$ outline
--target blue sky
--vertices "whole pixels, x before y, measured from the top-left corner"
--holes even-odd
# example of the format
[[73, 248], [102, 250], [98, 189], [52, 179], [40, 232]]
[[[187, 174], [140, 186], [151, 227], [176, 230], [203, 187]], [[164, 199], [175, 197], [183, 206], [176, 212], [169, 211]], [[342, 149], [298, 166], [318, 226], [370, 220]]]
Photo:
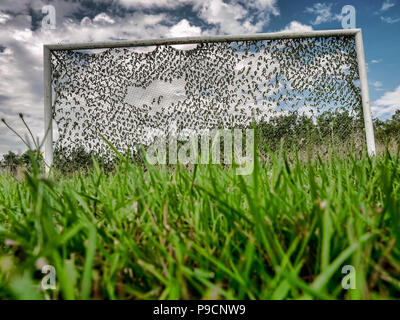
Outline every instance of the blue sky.
[[[390, 117], [396, 109], [400, 109], [400, 0], [356, 0], [336, 1], [290, 0], [251, 0], [247, 1], [209, 0], [200, 1], [192, 0], [88, 0], [76, 1], [56, 0], [52, 1], [36, 0], [0, 0], [0, 117], [4, 118], [18, 130], [24, 132], [17, 115], [19, 111], [24, 113], [35, 135], [42, 137], [43, 131], [42, 44], [49, 43], [91, 41], [114, 39], [134, 39], [216, 34], [235, 34], [269, 32], [286, 30], [299, 31], [308, 30], [341, 29], [341, 8], [346, 5], [353, 5], [356, 10], [356, 27], [363, 29], [365, 52], [368, 65], [368, 76], [373, 116], [385, 119]], [[10, 150], [20, 152], [24, 150], [23, 144], [7, 130], [4, 125], [0, 123], [0, 155]], [[46, 30], [42, 29], [42, 7], [48, 4], [54, 5], [56, 12], [56, 30]]]

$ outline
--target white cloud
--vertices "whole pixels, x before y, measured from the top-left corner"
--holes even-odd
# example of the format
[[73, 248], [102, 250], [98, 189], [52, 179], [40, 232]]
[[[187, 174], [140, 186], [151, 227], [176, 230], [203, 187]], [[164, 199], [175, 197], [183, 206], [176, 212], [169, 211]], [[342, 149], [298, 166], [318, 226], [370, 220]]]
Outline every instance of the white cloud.
[[[190, 24], [185, 18], [178, 23], [172, 27], [170, 29], [167, 34], [168, 37], [182, 37], [199, 36], [203, 33], [200, 27], [192, 26]], [[195, 48], [198, 45], [195, 44], [191, 45], [175, 45], [171, 46], [177, 49], [188, 50]]]
[[396, 5], [389, 0], [385, 0], [387, 1], [384, 1], [380, 10], [381, 11], [386, 11], [392, 7]]
[[225, 3], [221, 0], [207, 1], [201, 6], [199, 16], [205, 21], [212, 24], [219, 25], [221, 30], [223, 33], [236, 32], [240, 32], [243, 26], [238, 20], [242, 19], [247, 15], [247, 11], [244, 7], [239, 4], [230, 5]]
[[157, 8], [161, 7], [166, 8], [173, 8], [178, 6], [181, 5], [193, 2], [193, 0], [118, 0], [119, 3], [124, 6], [128, 8]]
[[[387, 11], [391, 8], [395, 6], [395, 3], [391, 2], [391, 0], [385, 0], [382, 5], [381, 9], [379, 11], [375, 12], [375, 14], [379, 14]], [[382, 21], [387, 23], [389, 24], [393, 24], [399, 22], [400, 22], [400, 18], [386, 17], [382, 16], [380, 17]]]
[[376, 91], [383, 91], [384, 89], [382, 88], [383, 84], [381, 81], [376, 81], [372, 83], [372, 84]]
[[101, 13], [94, 17], [93, 22], [103, 23], [108, 24], [113, 24], [116, 22], [113, 19], [106, 14], [105, 13]]
[[11, 19], [11, 16], [0, 11], [0, 24], [4, 24], [9, 20]]
[[396, 110], [400, 109], [400, 86], [399, 86], [393, 91], [389, 91], [387, 92], [380, 98], [373, 103], [372, 112], [373, 110], [374, 116], [378, 117], [384, 115], [389, 115], [393, 114]]
[[23, 12], [28, 9], [29, 4], [34, 5], [38, 3], [43, 4], [42, 1], [22, 0], [14, 1], [16, 0], [2, 0], [0, 3], [0, 10], [7, 11], [13, 14], [13, 15], [17, 13], [22, 14], [20, 13], [25, 13], [27, 12]]
[[313, 29], [313, 27], [308, 25], [305, 25], [297, 21], [293, 21], [285, 27], [282, 31], [297, 32], [308, 31], [312, 31]]
[[167, 34], [168, 37], [182, 37], [193, 36], [197, 36], [201, 35], [202, 31], [200, 27], [192, 26], [190, 24], [188, 20], [184, 19], [183, 18], [180, 22], [170, 28]]
[[226, 8], [230, 11], [236, 7], [240, 6], [251, 9], [250, 8], [258, 10], [257, 17], [267, 17], [271, 14], [275, 15], [279, 15], [279, 11], [276, 5], [277, 0], [251, 0], [243, 1], [240, 5], [238, 0], [234, 0], [227, 3], [217, 0], [172, 0], [117, 0], [119, 3], [127, 8], [160, 8], [173, 9], [183, 5], [192, 5], [196, 11], [205, 7], [209, 6], [209, 3], [216, 2], [216, 6], [221, 6], [221, 3], [224, 3]]
[[308, 13], [316, 15], [315, 21], [310, 22], [314, 25], [318, 25], [322, 23], [329, 22], [336, 20], [340, 21], [341, 19], [341, 15], [339, 14], [333, 14], [331, 10], [332, 10], [332, 4], [320, 3], [316, 3], [311, 7], [307, 7], [305, 11]]
[[258, 10], [273, 14], [273, 15], [277, 16], [280, 14], [279, 10], [276, 5], [278, 1], [274, 0], [250, 0], [246, 2], [246, 3], [248, 7], [258, 9]]
[[371, 63], [376, 64], [382, 62], [382, 59], [375, 59], [371, 60]]
[[222, 33], [241, 33], [243, 28], [244, 24], [239, 21], [245, 18], [248, 12], [242, 5], [238, 4], [229, 4], [225, 3], [221, 0], [206, 0], [205, 2], [195, 6], [199, 12], [198, 14], [200, 18], [210, 24], [216, 25]]
[[[61, 21], [75, 13], [80, 11], [83, 8], [82, 1], [55, 0], [51, 1], [45, 0], [0, 0], [0, 11], [6, 11], [12, 17], [7, 22], [8, 25], [12, 25], [16, 28], [21, 28], [26, 27], [31, 28], [31, 16], [32, 12], [41, 15], [42, 10], [43, 6], [50, 4], [55, 7], [56, 11], [57, 24]], [[25, 21], [26, 17], [29, 17], [29, 24], [26, 24]]]
[[400, 18], [396, 18], [386, 17], [381, 16], [381, 20], [387, 23], [392, 24], [399, 22], [400, 22]]
[[93, 26], [92, 20], [88, 17], [85, 17], [81, 20], [80, 25], [83, 27], [89, 27]]
[[[198, 12], [198, 16], [203, 20], [208, 23], [216, 26], [216, 33], [234, 34], [237, 33], [251, 33], [260, 32], [264, 26], [268, 23], [271, 15], [277, 16], [280, 13], [276, 7], [276, 0], [254, 0], [249, 2], [245, 2], [242, 4], [236, 1], [226, 3], [221, 0], [207, 0], [197, 3], [193, 7], [194, 11]], [[257, 9], [260, 13], [255, 15], [250, 9]]]

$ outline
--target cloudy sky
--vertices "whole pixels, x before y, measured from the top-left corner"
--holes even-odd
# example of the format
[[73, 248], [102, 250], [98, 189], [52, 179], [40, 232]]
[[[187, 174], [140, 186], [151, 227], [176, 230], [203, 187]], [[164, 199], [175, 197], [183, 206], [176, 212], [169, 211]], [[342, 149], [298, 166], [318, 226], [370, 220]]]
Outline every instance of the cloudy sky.
[[[24, 131], [18, 117], [19, 111], [24, 114], [35, 136], [43, 137], [42, 44], [108, 40], [230, 34], [273, 32], [285, 30], [301, 31], [306, 30], [341, 29], [340, 15], [342, 7], [349, 4], [356, 8], [356, 27], [363, 29], [372, 107], [374, 117], [389, 118], [400, 106], [400, 0], [340, 0], [327, 2], [307, 0], [118, 0], [0, 0], [0, 118], [4, 118], [16, 129], [24, 135]], [[0, 156], [8, 151], [24, 152], [24, 145], [0, 122]], [[43, 13], [41, 8], [50, 4], [56, 8], [56, 28], [52, 30], [42, 28]]]

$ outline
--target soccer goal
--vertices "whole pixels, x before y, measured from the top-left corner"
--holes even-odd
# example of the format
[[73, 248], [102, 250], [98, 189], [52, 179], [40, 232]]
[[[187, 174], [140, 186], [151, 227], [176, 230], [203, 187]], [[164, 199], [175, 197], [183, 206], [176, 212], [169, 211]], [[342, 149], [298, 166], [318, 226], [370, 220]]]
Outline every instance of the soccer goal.
[[[370, 156], [376, 155], [362, 36], [361, 29], [344, 30], [270, 33], [265, 34], [195, 37], [145, 40], [56, 44], [44, 45], [44, 98], [45, 140], [45, 161], [47, 166], [53, 165], [53, 151], [59, 151], [66, 157], [79, 148], [106, 157], [113, 153], [105, 141], [105, 138], [120, 151], [135, 150], [141, 145], [148, 145], [153, 141], [155, 132], [167, 135], [176, 132], [203, 130], [207, 129], [245, 127], [254, 123], [266, 123], [282, 119], [294, 113], [310, 119], [311, 126], [325, 114], [347, 115], [347, 125], [361, 131]], [[58, 139], [53, 143], [53, 119], [57, 125]], [[356, 123], [362, 123], [362, 129]]]

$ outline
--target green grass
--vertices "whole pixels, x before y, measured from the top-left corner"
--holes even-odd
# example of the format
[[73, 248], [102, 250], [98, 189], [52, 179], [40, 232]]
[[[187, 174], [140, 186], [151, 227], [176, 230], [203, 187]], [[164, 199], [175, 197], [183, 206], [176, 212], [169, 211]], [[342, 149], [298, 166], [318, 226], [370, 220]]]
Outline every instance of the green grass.
[[[333, 154], [325, 160], [318, 157], [313, 161], [287, 160], [284, 154], [273, 155], [270, 161], [256, 167], [252, 176], [237, 176], [234, 169], [213, 165], [189, 168], [145, 167], [122, 160], [113, 173], [106, 173], [96, 165], [91, 172], [47, 179], [35, 169], [20, 181], [8, 175], [0, 176], [0, 299], [46, 298], [71, 299], [191, 299], [205, 298], [222, 299], [392, 299], [400, 297], [400, 164], [398, 156], [383, 155], [373, 159], [364, 156], [339, 158]], [[40, 291], [43, 264], [51, 264], [56, 268], [57, 290]], [[356, 290], [343, 290], [341, 283], [344, 276], [340, 271], [344, 265], [353, 265], [356, 271]]]

